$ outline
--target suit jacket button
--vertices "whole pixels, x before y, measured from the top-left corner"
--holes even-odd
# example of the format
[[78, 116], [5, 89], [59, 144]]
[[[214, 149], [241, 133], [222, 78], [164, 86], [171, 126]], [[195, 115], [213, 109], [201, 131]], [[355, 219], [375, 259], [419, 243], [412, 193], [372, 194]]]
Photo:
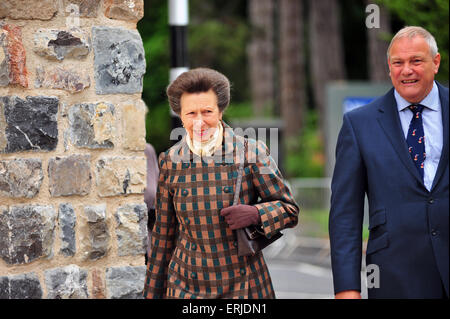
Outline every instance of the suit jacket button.
[[186, 217], [184, 220], [185, 222], [185, 224], [189, 224], [190, 222], [189, 218]]
[[182, 168], [184, 169], [189, 168], [189, 163], [182, 163]]
[[194, 242], [191, 247], [193, 251], [194, 249], [194, 252], [197, 248], [197, 246]]
[[197, 273], [193, 272], [192, 271], [191, 276], [192, 279], [196, 279], [197, 277]]
[[429, 204], [433, 204], [434, 203], [434, 199], [432, 198], [431, 197], [428, 201]]
[[241, 268], [240, 270], [240, 274], [243, 275], [247, 274], [246, 273], [246, 272], [245, 268]]
[[186, 196], [190, 193], [189, 192], [187, 189], [183, 189], [181, 193], [183, 197], [184, 196]]
[[232, 192], [232, 188], [230, 187], [225, 187], [224, 190], [225, 193], [231, 193]]
[[437, 235], [437, 231], [433, 229], [432, 230], [431, 232], [432, 236], [436, 236]]
[[234, 241], [233, 244], [234, 247], [237, 247], [238, 246], [238, 242], [236, 241]]

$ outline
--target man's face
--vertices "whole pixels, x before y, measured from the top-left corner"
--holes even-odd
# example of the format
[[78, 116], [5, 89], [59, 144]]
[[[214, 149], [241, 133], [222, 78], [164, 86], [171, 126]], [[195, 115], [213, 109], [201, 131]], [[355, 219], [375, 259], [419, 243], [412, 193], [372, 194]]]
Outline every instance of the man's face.
[[416, 36], [412, 38], [405, 37], [397, 40], [392, 44], [390, 51], [390, 58], [388, 62], [391, 78], [393, 85], [399, 94], [406, 100], [411, 103], [418, 103], [428, 95], [432, 88], [435, 74], [437, 74], [440, 63], [440, 56], [439, 52], [434, 58], [431, 55], [430, 49], [425, 39], [421, 36]]

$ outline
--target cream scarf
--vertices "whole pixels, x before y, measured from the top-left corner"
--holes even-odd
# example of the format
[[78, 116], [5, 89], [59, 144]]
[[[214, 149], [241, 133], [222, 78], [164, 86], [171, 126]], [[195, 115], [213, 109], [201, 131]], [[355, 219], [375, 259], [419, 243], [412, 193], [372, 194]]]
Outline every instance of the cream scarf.
[[188, 131], [186, 130], [187, 134], [186, 137], [186, 141], [190, 150], [195, 154], [199, 156], [211, 156], [217, 148], [221, 146], [223, 138], [223, 127], [220, 121], [217, 128], [213, 135], [208, 141], [202, 142], [196, 140], [191, 138]]

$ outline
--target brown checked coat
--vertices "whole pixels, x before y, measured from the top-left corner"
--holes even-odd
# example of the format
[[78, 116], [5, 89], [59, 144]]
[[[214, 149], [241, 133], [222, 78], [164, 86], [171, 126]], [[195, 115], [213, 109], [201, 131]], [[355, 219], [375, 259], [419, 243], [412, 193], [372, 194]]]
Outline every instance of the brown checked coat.
[[[236, 237], [220, 213], [221, 209], [232, 205], [239, 164], [236, 159], [237, 145], [243, 145], [243, 138], [235, 135], [230, 127], [224, 123], [224, 139], [221, 150], [216, 151], [213, 157], [200, 159], [193, 156], [184, 139], [159, 157], [160, 172], [157, 192], [156, 219], [152, 235], [152, 246], [148, 264], [143, 297], [150, 298], [275, 298], [271, 279], [261, 251], [254, 256], [238, 257]], [[249, 138], [245, 154], [244, 171], [239, 199], [241, 204], [253, 205], [259, 209], [264, 233], [268, 237], [285, 228], [297, 225], [299, 208], [285, 183], [273, 160], [268, 154], [268, 148], [262, 143]]]

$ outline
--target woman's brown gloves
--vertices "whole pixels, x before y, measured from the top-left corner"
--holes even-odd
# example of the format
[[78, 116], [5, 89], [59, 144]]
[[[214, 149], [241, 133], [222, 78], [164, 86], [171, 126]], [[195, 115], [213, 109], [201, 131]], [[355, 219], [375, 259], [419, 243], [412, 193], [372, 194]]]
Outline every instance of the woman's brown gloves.
[[256, 225], [262, 222], [261, 221], [260, 215], [258, 210], [255, 206], [239, 204], [222, 209], [220, 213], [225, 219], [228, 224], [232, 230], [243, 228], [252, 225]]

